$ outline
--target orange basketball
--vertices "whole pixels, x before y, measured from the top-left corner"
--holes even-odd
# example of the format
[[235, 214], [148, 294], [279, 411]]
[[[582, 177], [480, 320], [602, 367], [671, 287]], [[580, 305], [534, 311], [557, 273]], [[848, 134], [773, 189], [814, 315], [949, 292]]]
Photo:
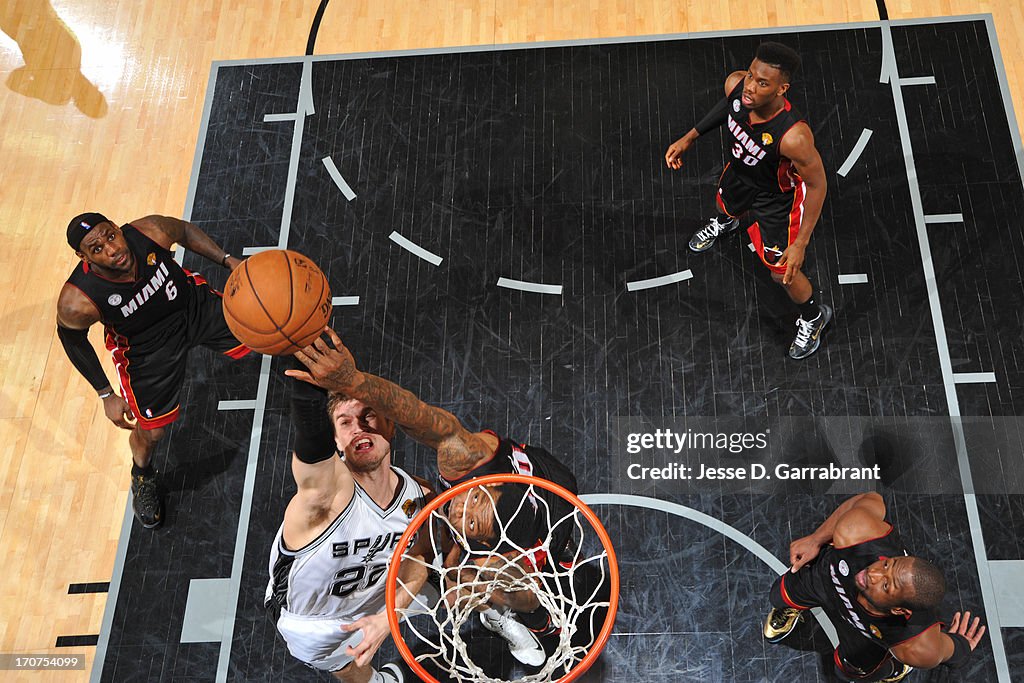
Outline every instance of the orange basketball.
[[321, 334], [331, 315], [332, 303], [330, 287], [322, 271], [307, 257], [291, 250], [270, 250], [253, 254], [231, 273], [226, 283], [222, 303], [227, 325], [238, 340], [255, 351], [270, 355], [283, 355], [290, 354], [310, 344]]

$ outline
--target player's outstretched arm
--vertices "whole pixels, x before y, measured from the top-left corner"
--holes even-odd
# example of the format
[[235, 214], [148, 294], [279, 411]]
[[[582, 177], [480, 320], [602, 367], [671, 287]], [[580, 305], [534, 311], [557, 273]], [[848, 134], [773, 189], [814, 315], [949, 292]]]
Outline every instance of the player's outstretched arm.
[[241, 263], [241, 259], [229, 255], [219, 246], [199, 227], [189, 222], [168, 216], [152, 215], [136, 220], [131, 224], [163, 247], [168, 249], [175, 243], [213, 262], [233, 270]]
[[288, 370], [285, 374], [317, 385], [327, 390], [340, 392], [365, 403], [400, 426], [411, 438], [436, 450], [438, 454], [438, 465], [441, 475], [449, 479], [456, 479], [493, 455], [496, 443], [488, 443], [488, 435], [470, 433], [450, 412], [423, 402], [411, 392], [383, 378], [358, 370], [353, 357], [337, 334], [331, 328], [324, 328], [330, 343], [322, 337], [294, 355], [308, 368], [308, 372]]
[[298, 491], [286, 510], [284, 522], [286, 541], [293, 543], [295, 539], [304, 538], [307, 531], [321, 524], [333, 509], [342, 509], [354, 493], [354, 481], [348, 469], [337, 455], [333, 427], [327, 413], [327, 397], [322, 390], [308, 383], [292, 382], [289, 410], [294, 429], [294, 438], [292, 446], [292, 472]]
[[943, 631], [940, 624], [936, 624], [909, 642], [900, 644], [891, 648], [892, 654], [903, 663], [919, 669], [931, 669], [942, 664], [958, 669], [965, 664], [985, 633], [986, 627], [980, 624], [980, 618], [975, 617], [972, 623], [970, 612], [966, 612], [961, 620], [961, 613], [957, 611], [947, 631]]
[[821, 524], [815, 532], [792, 542], [790, 548], [790, 557], [791, 571], [795, 573], [819, 554], [821, 547], [829, 543], [842, 547], [855, 544], [884, 534], [889, 526], [884, 522], [885, 514], [885, 502], [878, 493], [870, 492], [851, 497], [838, 506], [834, 512]]
[[735, 71], [727, 78], [724, 86], [725, 98], [719, 100], [705, 116], [698, 122], [682, 137], [672, 143], [668, 148], [665, 155], [666, 164], [670, 169], [677, 170], [682, 167], [682, 156], [700, 136], [722, 125], [726, 121], [729, 110], [728, 96], [745, 75], [745, 71]]

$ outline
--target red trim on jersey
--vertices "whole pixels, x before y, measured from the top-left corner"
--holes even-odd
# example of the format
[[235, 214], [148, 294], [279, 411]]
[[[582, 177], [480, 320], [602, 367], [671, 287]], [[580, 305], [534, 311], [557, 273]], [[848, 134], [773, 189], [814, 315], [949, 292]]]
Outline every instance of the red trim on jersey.
[[720, 212], [728, 215], [733, 218], [738, 218], [734, 214], [730, 213], [725, 206], [721, 196], [721, 189], [722, 179], [732, 162], [727, 163], [720, 176], [718, 183], [718, 191], [716, 191], [716, 205]]
[[792, 608], [800, 610], [806, 610], [811, 608], [804, 606], [798, 604], [791, 599], [788, 594], [785, 587], [785, 581], [786, 575], [783, 575], [780, 582], [780, 594], [785, 603]]
[[803, 181], [795, 166], [789, 158], [780, 156], [776, 177], [778, 184], [779, 190], [784, 193], [793, 191], [802, 185]]
[[789, 100], [784, 98], [784, 105], [769, 118], [755, 123], [751, 121], [748, 114], [747, 121], [748, 125], [752, 128], [755, 126], [759, 126], [770, 122], [784, 112], [788, 112], [793, 108]]
[[180, 404], [167, 413], [153, 418], [145, 417], [139, 407], [135, 395], [131, 387], [131, 379], [128, 369], [130, 363], [125, 354], [130, 347], [127, 339], [113, 332], [111, 328], [105, 327], [105, 346], [111, 352], [123, 395], [140, 428], [146, 430], [156, 429], [171, 423], [176, 420], [180, 411]]
[[853, 547], [861, 544], [879, 540], [886, 537], [893, 532], [894, 528], [892, 524], [888, 522], [889, 529], [883, 534], [877, 537], [860, 541], [847, 546], [835, 546], [833, 543], [833, 547], [837, 549], [844, 549]]

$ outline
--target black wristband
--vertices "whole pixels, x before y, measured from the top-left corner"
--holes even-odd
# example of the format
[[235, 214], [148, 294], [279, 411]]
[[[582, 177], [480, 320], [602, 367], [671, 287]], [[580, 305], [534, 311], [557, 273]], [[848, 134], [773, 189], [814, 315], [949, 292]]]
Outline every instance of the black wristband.
[[951, 632], [946, 634], [953, 640], [954, 646], [954, 653], [943, 663], [951, 668], [961, 668], [969, 659], [973, 652], [970, 643], [967, 638], [958, 633]]
[[64, 327], [58, 324], [57, 329], [58, 336], [69, 359], [82, 376], [86, 378], [96, 392], [110, 385], [107, 377], [93, 348], [88, 340], [88, 330], [77, 330]]
[[712, 129], [720, 127], [727, 119], [729, 108], [729, 98], [725, 98], [716, 103], [712, 108], [694, 127], [697, 131], [699, 135], [703, 135]]

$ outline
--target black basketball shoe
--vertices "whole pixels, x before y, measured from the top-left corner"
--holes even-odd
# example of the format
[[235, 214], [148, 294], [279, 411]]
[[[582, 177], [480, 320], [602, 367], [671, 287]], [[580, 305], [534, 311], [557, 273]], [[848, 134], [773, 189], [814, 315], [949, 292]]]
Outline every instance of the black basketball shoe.
[[765, 639], [770, 643], [778, 643], [786, 637], [802, 622], [804, 614], [802, 610], [791, 608], [773, 608], [769, 614], [765, 622], [763, 631]]
[[832, 308], [823, 302], [819, 307], [819, 314], [814, 318], [806, 321], [802, 315], [796, 320], [797, 333], [789, 351], [789, 355], [792, 359], [801, 360], [811, 355], [819, 348], [822, 332], [831, 319], [833, 314]]
[[696, 253], [701, 253], [711, 248], [718, 237], [733, 231], [739, 227], [739, 220], [736, 218], [732, 218], [725, 222], [719, 222], [718, 217], [711, 217], [703, 228], [699, 230], [693, 235], [689, 241], [688, 246], [690, 250]]
[[395, 663], [386, 663], [377, 671], [386, 683], [405, 683], [406, 679], [403, 669]]
[[163, 503], [159, 488], [158, 476], [154, 469], [149, 472], [132, 476], [131, 480], [132, 502], [134, 514], [145, 529], [152, 529], [160, 526], [163, 520]]

